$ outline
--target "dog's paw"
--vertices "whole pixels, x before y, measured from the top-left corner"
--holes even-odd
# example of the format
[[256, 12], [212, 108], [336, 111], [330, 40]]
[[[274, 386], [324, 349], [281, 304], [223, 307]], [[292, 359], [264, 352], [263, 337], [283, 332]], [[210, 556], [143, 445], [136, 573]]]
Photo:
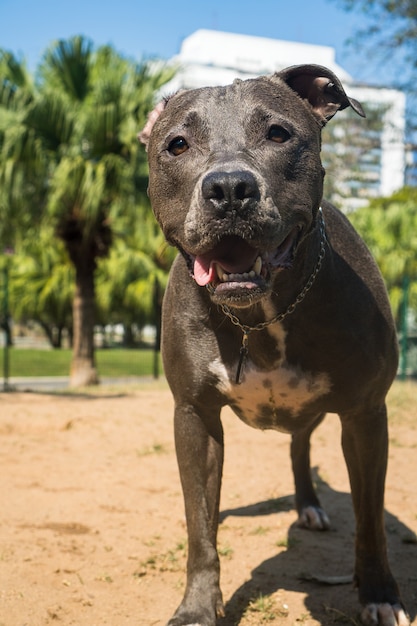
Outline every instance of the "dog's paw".
[[327, 515], [324, 510], [319, 507], [309, 506], [302, 509], [297, 522], [297, 526], [303, 528], [315, 530], [328, 530], [330, 527], [330, 521]]
[[217, 601], [214, 613], [210, 610], [204, 611], [199, 610], [187, 609], [180, 607], [171, 619], [166, 626], [215, 626], [216, 618], [225, 617], [225, 612], [221, 594]]
[[397, 604], [393, 605], [387, 603], [375, 604], [367, 604], [361, 614], [361, 621], [367, 626], [410, 626], [410, 621], [408, 616], [405, 612], [401, 605]]

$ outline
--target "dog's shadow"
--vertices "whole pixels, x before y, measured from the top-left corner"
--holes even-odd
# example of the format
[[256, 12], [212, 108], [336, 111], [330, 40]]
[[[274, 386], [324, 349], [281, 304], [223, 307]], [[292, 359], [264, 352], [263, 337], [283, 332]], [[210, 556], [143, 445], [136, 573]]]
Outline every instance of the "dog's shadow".
[[[286, 614], [291, 608], [285, 598], [287, 590], [305, 594], [305, 611], [296, 617], [297, 621], [314, 620], [325, 626], [343, 621], [359, 625], [359, 604], [353, 582], [342, 584], [339, 578], [348, 578], [353, 573], [354, 555], [354, 520], [350, 493], [337, 492], [315, 475], [320, 499], [331, 520], [331, 530], [326, 532], [310, 531], [293, 526], [289, 527], [285, 550], [261, 563], [251, 572], [251, 576], [226, 602], [226, 617], [218, 620], [218, 626], [238, 626], [246, 613], [253, 611], [257, 597], [266, 597], [277, 592], [278, 601], [274, 603], [274, 614], [285, 621]], [[415, 534], [396, 517], [386, 511], [386, 525], [390, 564], [401, 590], [403, 600], [412, 620], [416, 617], [417, 597], [415, 588], [417, 577], [417, 546]], [[293, 496], [286, 496], [278, 500], [265, 501], [239, 508], [221, 511], [220, 522], [229, 517], [263, 516], [293, 509]], [[279, 600], [282, 595], [281, 605]]]

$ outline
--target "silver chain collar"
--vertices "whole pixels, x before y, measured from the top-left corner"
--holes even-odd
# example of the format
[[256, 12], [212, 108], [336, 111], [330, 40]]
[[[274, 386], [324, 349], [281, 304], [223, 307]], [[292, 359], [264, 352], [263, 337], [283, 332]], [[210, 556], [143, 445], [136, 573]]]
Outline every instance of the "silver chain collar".
[[269, 326], [282, 321], [295, 310], [298, 305], [302, 302], [312, 287], [317, 276], [322, 266], [323, 260], [325, 256], [325, 247], [326, 237], [324, 220], [321, 207], [319, 210], [319, 225], [321, 237], [320, 244], [320, 248], [317, 262], [307, 282], [294, 301], [288, 307], [284, 312], [278, 314], [272, 319], [253, 326], [242, 324], [239, 319], [230, 309], [227, 305], [220, 305], [221, 310], [230, 320], [233, 324], [241, 329], [243, 334], [239, 360], [236, 376], [235, 384], [240, 384], [245, 361], [248, 355], [248, 337], [251, 332], [263, 330]]

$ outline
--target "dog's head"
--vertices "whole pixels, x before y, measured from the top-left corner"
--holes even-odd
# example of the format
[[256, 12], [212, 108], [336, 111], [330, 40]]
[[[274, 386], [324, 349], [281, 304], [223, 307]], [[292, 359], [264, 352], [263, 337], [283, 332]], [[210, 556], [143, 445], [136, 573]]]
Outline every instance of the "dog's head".
[[147, 147], [150, 167], [149, 193], [153, 209], [168, 241], [181, 251], [196, 282], [202, 286], [209, 286], [214, 301], [239, 307], [251, 305], [269, 292], [276, 276], [294, 263], [300, 243], [312, 230], [322, 197], [324, 171], [320, 161], [321, 129], [337, 111], [350, 106], [360, 115], [364, 115], [360, 104], [347, 96], [339, 80], [331, 71], [320, 66], [306, 65], [291, 67], [272, 76], [236, 82], [226, 87], [212, 87], [180, 92], [156, 106], [139, 137]]

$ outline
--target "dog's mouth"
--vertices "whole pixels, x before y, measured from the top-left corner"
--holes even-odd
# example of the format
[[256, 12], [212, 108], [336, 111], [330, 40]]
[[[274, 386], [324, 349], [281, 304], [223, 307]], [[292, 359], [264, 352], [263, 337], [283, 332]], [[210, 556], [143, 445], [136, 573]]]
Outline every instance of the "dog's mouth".
[[272, 277], [275, 272], [292, 266], [295, 251], [300, 237], [301, 227], [296, 225], [284, 239], [279, 246], [271, 251], [263, 251], [255, 247], [244, 239], [236, 235], [229, 235], [222, 237], [218, 243], [209, 251], [197, 256], [189, 256], [188, 260], [192, 274], [198, 285], [208, 287], [214, 300], [218, 303], [226, 303], [244, 306], [259, 299], [269, 291]]

